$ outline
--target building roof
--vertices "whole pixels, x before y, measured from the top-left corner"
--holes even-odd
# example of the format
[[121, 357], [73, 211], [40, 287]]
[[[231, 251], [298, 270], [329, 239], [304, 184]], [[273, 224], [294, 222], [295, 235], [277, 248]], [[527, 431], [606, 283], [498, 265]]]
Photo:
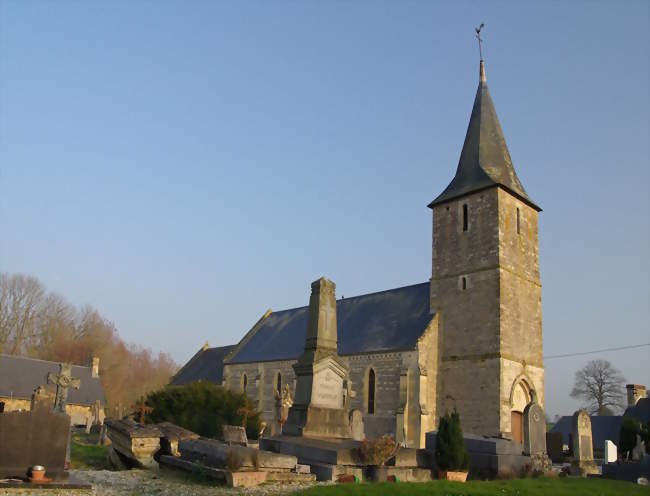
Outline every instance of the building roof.
[[210, 348], [206, 346], [201, 349], [186, 365], [182, 367], [172, 379], [170, 383], [173, 385], [182, 385], [201, 380], [213, 382], [218, 384], [222, 384], [223, 374], [223, 361], [226, 355], [231, 352], [234, 346], [230, 345], [231, 346], [215, 347]]
[[[604, 449], [604, 444], [606, 440], [611, 440], [614, 444], [618, 445], [619, 441], [620, 428], [622, 420], [622, 416], [590, 416], [592, 427], [592, 442], [594, 450], [600, 450]], [[562, 416], [549, 432], [558, 432], [562, 433], [564, 444], [569, 444], [569, 436], [571, 435], [573, 426], [573, 416]]]
[[645, 423], [650, 422], [650, 398], [640, 398], [634, 406], [630, 406], [625, 410], [624, 415], [626, 417], [632, 417], [640, 421]]
[[[59, 374], [59, 363], [30, 358], [11, 355], [0, 354], [0, 397], [11, 397], [23, 399], [31, 399], [33, 391], [39, 386], [46, 386], [48, 373]], [[72, 378], [79, 378], [81, 382], [79, 390], [70, 387], [67, 400], [68, 404], [85, 405], [93, 405], [97, 399], [104, 405], [106, 404], [105, 394], [99, 377], [92, 377], [92, 367], [72, 365]]]
[[[429, 305], [429, 282], [375, 293], [337, 300], [336, 304], [337, 312], [338, 349], [339, 355], [347, 355], [396, 350], [415, 349], [417, 341], [433, 318]], [[247, 336], [246, 336], [225, 363], [244, 363], [264, 361], [297, 359], [303, 353], [306, 337], [309, 306], [298, 308], [270, 313], [261, 319]]]
[[494, 186], [500, 186], [537, 210], [541, 210], [529, 197], [515, 172], [502, 130], [487, 85], [483, 61], [480, 61], [480, 79], [467, 131], [455, 177], [443, 192], [429, 204], [430, 209], [434, 206], [454, 199], [458, 197]]

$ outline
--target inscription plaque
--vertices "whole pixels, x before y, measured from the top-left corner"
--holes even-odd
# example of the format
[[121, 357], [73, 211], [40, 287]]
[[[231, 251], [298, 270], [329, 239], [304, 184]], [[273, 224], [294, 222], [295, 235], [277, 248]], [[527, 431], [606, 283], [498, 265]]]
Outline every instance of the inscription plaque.
[[343, 408], [343, 378], [329, 368], [315, 373], [313, 377], [313, 382], [311, 404], [315, 406], [330, 408]]

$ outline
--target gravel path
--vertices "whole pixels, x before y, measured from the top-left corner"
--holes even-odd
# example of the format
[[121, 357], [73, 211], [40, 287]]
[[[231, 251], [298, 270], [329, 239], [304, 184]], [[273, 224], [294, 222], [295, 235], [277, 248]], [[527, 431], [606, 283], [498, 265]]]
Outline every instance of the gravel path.
[[93, 485], [92, 491], [70, 490], [46, 490], [32, 491], [25, 489], [0, 489], [0, 496], [23, 496], [27, 495], [46, 496], [60, 495], [71, 496], [114, 496], [118, 495], [159, 496], [166, 496], [237, 495], [259, 496], [292, 494], [312, 486], [316, 483], [271, 483], [251, 488], [228, 488], [222, 485], [202, 481], [191, 476], [187, 476], [181, 472], [140, 470], [115, 471], [72, 470], [71, 473], [76, 479]]

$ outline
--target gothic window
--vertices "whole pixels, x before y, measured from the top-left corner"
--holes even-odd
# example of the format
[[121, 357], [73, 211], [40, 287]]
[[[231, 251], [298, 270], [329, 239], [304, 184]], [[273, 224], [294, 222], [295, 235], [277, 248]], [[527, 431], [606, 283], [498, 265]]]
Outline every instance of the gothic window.
[[243, 374], [242, 381], [242, 392], [245, 394], [247, 390], [247, 381], [248, 383], [247, 375], [245, 374]]
[[279, 396], [282, 392], [282, 382], [281, 373], [278, 372], [276, 380], [276, 390]]
[[375, 414], [375, 371], [371, 368], [368, 375], [368, 401], [367, 410], [369, 414]]
[[463, 203], [462, 208], [462, 222], [463, 222], [462, 226], [462, 230], [464, 231], [468, 231], [468, 205]]
[[516, 220], [517, 234], [520, 234], [520, 211], [518, 207], [516, 210]]

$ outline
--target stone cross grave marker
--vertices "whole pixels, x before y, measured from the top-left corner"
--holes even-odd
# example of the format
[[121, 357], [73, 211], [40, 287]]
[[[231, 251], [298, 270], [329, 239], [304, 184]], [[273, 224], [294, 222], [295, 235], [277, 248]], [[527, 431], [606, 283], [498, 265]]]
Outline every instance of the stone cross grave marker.
[[246, 432], [244, 427], [240, 426], [227, 425], [223, 425], [223, 439], [226, 444], [231, 445], [233, 444], [238, 445], [247, 446], [248, 442]]
[[62, 363], [60, 366], [60, 370], [58, 376], [52, 373], [48, 373], [47, 379], [49, 383], [57, 385], [54, 407], [54, 412], [66, 413], [66, 406], [68, 393], [68, 389], [71, 387], [76, 389], [80, 389], [80, 379], [71, 377], [71, 364], [66, 364]]
[[524, 452], [528, 455], [542, 453], [546, 453], [546, 433], [545, 416], [544, 411], [540, 405], [534, 400], [525, 407], [523, 414], [524, 420]]

